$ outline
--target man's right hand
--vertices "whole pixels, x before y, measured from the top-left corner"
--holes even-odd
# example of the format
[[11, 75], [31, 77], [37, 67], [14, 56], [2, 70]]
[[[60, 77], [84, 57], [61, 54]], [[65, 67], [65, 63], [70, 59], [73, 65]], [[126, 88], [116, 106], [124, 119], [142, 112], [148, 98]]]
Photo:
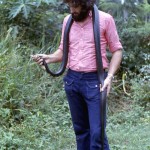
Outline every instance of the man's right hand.
[[38, 65], [43, 66], [43, 59], [47, 62], [45, 63], [49, 63], [50, 60], [49, 55], [43, 54], [37, 54], [35, 55], [31, 55], [31, 57], [33, 60], [34, 61], [35, 61]]
[[34, 61], [39, 65], [43, 67], [42, 68], [44, 67], [45, 68], [43, 65], [43, 58], [47, 64], [52, 63], [61, 62], [62, 61], [63, 51], [59, 49], [52, 54], [47, 55], [45, 54], [39, 54], [31, 55], [31, 57], [33, 60]]

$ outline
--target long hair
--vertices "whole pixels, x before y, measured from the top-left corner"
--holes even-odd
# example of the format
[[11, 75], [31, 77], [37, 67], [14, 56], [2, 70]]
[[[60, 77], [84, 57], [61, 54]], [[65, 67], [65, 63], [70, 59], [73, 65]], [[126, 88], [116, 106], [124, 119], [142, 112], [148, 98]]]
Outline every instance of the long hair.
[[64, 3], [72, 3], [76, 5], [80, 5], [84, 7], [85, 6], [87, 7], [85, 8], [92, 9], [93, 6], [95, 2], [95, 0], [63, 0]]

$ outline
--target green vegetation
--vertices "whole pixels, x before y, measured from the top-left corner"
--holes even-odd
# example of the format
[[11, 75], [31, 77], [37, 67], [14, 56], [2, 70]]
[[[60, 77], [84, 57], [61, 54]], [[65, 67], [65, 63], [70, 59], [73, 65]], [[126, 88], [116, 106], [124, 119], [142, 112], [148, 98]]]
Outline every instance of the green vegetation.
[[[0, 0], [0, 16], [1, 20], [0, 29], [0, 150], [75, 150], [75, 139], [72, 127], [68, 105], [63, 88], [63, 76], [55, 78], [51, 77], [41, 69], [30, 59], [30, 55], [36, 53], [48, 53], [50, 48], [52, 52], [58, 47], [60, 39], [60, 32], [62, 20], [68, 10], [60, 1], [52, 0], [38, 0], [35, 2], [28, 0]], [[111, 94], [108, 99], [108, 123], [107, 130], [110, 146], [112, 150], [150, 150], [150, 101], [150, 64], [150, 56], [149, 52], [150, 48], [150, 10], [150, 6], [145, 1], [141, 1], [136, 5], [128, 5], [133, 1], [126, 1], [124, 6], [119, 1], [113, 2], [108, 6], [108, 2], [103, 0], [98, 4], [106, 11], [111, 11], [116, 20], [117, 26], [124, 49], [124, 55], [122, 64], [120, 69], [115, 77]], [[128, 15], [122, 13], [122, 7]]]

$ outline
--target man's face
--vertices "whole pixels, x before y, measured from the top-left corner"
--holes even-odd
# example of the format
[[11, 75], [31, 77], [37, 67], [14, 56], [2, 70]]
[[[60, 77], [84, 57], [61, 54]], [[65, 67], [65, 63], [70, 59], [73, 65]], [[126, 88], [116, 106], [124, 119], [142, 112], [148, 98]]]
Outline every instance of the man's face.
[[69, 3], [68, 6], [69, 4], [70, 11], [72, 15], [72, 17], [75, 21], [80, 22], [84, 20], [84, 18], [85, 20], [88, 15], [89, 11], [89, 10], [85, 8], [84, 9], [81, 5]]

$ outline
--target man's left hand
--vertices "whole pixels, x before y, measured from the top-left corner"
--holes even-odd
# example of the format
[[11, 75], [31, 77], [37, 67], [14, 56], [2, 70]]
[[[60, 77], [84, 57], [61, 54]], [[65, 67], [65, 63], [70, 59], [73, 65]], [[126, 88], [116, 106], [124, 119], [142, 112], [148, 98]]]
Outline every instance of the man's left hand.
[[111, 86], [113, 75], [108, 75], [104, 81], [104, 83], [103, 87], [100, 88], [100, 92], [104, 91], [105, 88], [107, 88], [107, 96], [108, 96], [110, 92]]

